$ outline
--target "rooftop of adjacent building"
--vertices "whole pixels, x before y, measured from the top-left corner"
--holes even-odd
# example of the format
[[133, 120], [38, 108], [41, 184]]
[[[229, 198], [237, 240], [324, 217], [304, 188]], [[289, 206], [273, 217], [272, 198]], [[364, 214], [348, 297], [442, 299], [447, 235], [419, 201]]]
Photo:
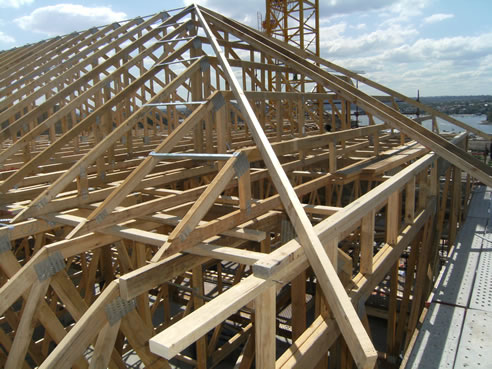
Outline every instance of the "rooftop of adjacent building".
[[458, 240], [443, 270], [430, 301], [428, 309], [412, 350], [407, 355], [401, 368], [407, 369], [466, 368], [490, 368], [492, 361], [492, 352], [489, 348], [492, 338], [492, 187], [480, 186], [474, 191], [466, 220], [459, 233]]

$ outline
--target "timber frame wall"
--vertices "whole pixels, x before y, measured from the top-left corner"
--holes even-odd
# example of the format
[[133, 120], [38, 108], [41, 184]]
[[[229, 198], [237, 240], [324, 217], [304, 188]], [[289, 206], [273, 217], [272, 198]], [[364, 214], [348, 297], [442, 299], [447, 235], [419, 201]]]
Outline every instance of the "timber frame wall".
[[[454, 138], [439, 135], [438, 117], [479, 135], [483, 133], [376, 83], [197, 5], [75, 33], [0, 53], [0, 201], [2, 220], [0, 235], [0, 366], [7, 368], [126, 368], [127, 355], [134, 354], [146, 368], [170, 368], [169, 360], [185, 367], [212, 368], [220, 364], [236, 368], [373, 368], [376, 363], [396, 366], [400, 354], [406, 350], [447, 248], [451, 246], [465, 212], [473, 178], [492, 186], [491, 169], [466, 153], [466, 132]], [[385, 299], [386, 347], [375, 349], [368, 320], [376, 296]], [[434, 123], [432, 132], [399, 112], [396, 101], [405, 101], [419, 108]], [[370, 125], [352, 128], [350, 112], [354, 103], [368, 114]], [[378, 91], [371, 97], [353, 86], [354, 81]]]

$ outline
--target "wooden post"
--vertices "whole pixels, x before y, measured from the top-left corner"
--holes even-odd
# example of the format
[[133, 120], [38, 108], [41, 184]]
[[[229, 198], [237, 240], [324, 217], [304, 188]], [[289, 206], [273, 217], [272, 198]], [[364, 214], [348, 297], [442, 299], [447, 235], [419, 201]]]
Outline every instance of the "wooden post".
[[449, 223], [449, 230], [448, 241], [450, 245], [455, 244], [456, 235], [459, 222], [459, 218], [461, 199], [461, 171], [456, 165], [453, 169], [452, 196]]
[[269, 288], [255, 299], [255, 343], [256, 349], [255, 353], [256, 357], [256, 367], [264, 369], [275, 369], [276, 353], [276, 287], [274, 286]]
[[413, 177], [407, 184], [405, 188], [405, 223], [408, 224], [412, 224], [414, 220], [415, 216], [415, 177]]
[[[143, 320], [147, 325], [152, 326], [152, 318], [150, 308], [149, 294], [146, 292], [136, 298], [137, 300], [137, 309]], [[134, 247], [134, 251], [136, 258], [136, 264], [137, 268], [145, 266], [147, 262], [146, 251], [146, 245], [139, 242], [135, 242]]]
[[[192, 271], [192, 285], [194, 290], [193, 297], [193, 305], [195, 310], [201, 307], [204, 303], [202, 297], [204, 295], [203, 274], [202, 265], [195, 267]], [[200, 338], [196, 341], [197, 369], [207, 369], [207, 341], [205, 336]]]
[[291, 293], [292, 315], [292, 338], [294, 341], [299, 338], [306, 328], [306, 271], [302, 271], [297, 277], [292, 280], [291, 285]]
[[337, 161], [336, 142], [333, 140], [332, 139], [329, 143], [329, 172], [331, 173], [335, 173], [337, 169]]
[[297, 100], [297, 129], [298, 137], [306, 136], [305, 135], [305, 125], [304, 127], [305, 122], [304, 101], [302, 98]]
[[399, 260], [391, 267], [390, 278], [390, 287], [389, 304], [387, 324], [387, 349], [388, 361], [392, 364], [396, 364], [397, 358], [393, 356], [395, 352], [396, 346], [397, 309], [398, 276], [399, 266]]
[[[282, 100], [279, 98], [277, 101], [276, 108], [277, 106], [276, 115], [276, 119], [277, 135], [277, 139], [280, 141], [282, 139], [283, 129], [283, 119], [282, 104]], [[277, 79], [277, 85], [279, 86], [280, 84], [280, 79]], [[280, 88], [278, 87], [277, 87], [278, 90]]]
[[395, 245], [396, 244], [399, 231], [400, 222], [399, 205], [399, 191], [394, 191], [390, 196], [388, 200], [386, 222], [386, 242], [391, 245]]
[[408, 257], [405, 273], [405, 284], [397, 322], [397, 329], [395, 338], [394, 351], [392, 354], [396, 356], [402, 351], [402, 346], [405, 332], [408, 320], [408, 313], [410, 305], [410, 300], [414, 279], [416, 261], [419, 250], [419, 238], [418, 236], [412, 241], [409, 259]]
[[427, 171], [422, 171], [418, 176], [419, 195], [418, 198], [418, 209], [421, 210], [426, 208], [428, 202], [428, 198], [430, 191], [428, 180], [428, 176]]
[[433, 224], [433, 219], [429, 219], [421, 232], [422, 236], [422, 240], [419, 252], [416, 281], [414, 290], [414, 294], [407, 328], [407, 332], [405, 341], [404, 350], [407, 348], [413, 332], [417, 324], [419, 318], [426, 292], [424, 291], [428, 268], [430, 243], [429, 240], [429, 229]]
[[360, 272], [363, 274], [373, 274], [373, 257], [374, 237], [375, 215], [375, 210], [372, 210], [370, 213], [363, 217], [361, 225], [360, 243], [361, 247], [360, 266]]

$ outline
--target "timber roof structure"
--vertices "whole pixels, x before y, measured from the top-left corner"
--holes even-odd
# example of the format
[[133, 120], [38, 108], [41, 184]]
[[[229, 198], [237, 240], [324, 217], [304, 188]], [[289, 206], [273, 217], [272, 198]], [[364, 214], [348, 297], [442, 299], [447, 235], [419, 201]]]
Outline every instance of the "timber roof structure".
[[[126, 368], [125, 356], [131, 352], [147, 368], [206, 367], [263, 368], [323, 368], [327, 360], [337, 360], [338, 367], [374, 368], [378, 356], [393, 360], [406, 350], [428, 292], [438, 271], [439, 240], [451, 246], [466, 208], [472, 177], [492, 187], [492, 169], [466, 152], [466, 132], [455, 137], [439, 135], [439, 120], [444, 120], [483, 137], [484, 133], [377, 83], [200, 6], [192, 6], [63, 36], [0, 53], [0, 210], [3, 219], [0, 229], [0, 362], [4, 368]], [[368, 323], [368, 305], [376, 289], [387, 298], [387, 349], [375, 348]], [[413, 105], [426, 115], [415, 121], [397, 111], [399, 100]], [[370, 124], [360, 127], [351, 120], [354, 105], [366, 113]], [[376, 92], [370, 96], [354, 86], [354, 80]], [[280, 350], [277, 337], [285, 337], [290, 345]], [[432, 119], [433, 130], [424, 129], [420, 121]], [[403, 259], [406, 278], [397, 277]], [[462, 172], [468, 175], [466, 186], [462, 187]]]

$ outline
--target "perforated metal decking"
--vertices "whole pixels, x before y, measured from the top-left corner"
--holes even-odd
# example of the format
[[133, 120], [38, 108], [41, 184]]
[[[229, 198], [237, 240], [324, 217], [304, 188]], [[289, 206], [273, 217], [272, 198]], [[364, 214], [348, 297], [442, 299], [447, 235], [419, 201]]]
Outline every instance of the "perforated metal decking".
[[492, 364], [492, 351], [489, 346], [492, 341], [492, 203], [492, 187], [480, 187], [474, 192], [467, 219], [459, 234], [456, 248], [447, 264], [439, 285], [436, 290], [431, 305], [405, 368], [409, 369], [466, 368], [490, 368]]

